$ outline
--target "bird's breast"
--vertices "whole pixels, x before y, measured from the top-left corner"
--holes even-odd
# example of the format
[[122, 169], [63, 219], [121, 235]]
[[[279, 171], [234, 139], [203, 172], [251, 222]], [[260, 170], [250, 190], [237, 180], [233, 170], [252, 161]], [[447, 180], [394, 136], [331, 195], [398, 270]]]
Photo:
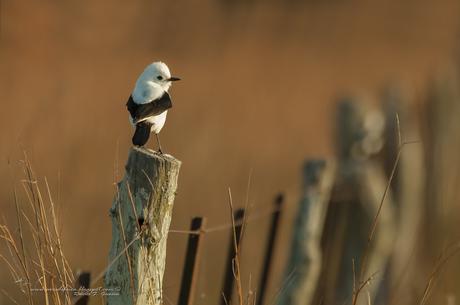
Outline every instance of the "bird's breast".
[[160, 132], [164, 125], [166, 120], [167, 115], [167, 111], [165, 111], [159, 115], [155, 116], [149, 117], [146, 121], [152, 124], [151, 131], [151, 132], [158, 133]]

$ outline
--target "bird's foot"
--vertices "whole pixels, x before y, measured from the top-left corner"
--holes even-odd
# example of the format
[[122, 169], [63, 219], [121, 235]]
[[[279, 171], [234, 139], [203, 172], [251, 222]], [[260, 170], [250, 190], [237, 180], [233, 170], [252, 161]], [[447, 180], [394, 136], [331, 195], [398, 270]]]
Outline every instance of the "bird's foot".
[[158, 154], [163, 155], [163, 151], [160, 149], [158, 149]]

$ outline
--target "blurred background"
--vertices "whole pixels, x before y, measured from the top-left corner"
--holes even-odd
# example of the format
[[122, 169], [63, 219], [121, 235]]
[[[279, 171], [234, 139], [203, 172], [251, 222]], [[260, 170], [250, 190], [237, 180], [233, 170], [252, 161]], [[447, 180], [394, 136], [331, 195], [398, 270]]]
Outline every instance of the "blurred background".
[[[292, 224], [302, 192], [301, 165], [309, 158], [337, 158], [337, 101], [346, 96], [356, 98], [366, 110], [380, 104], [386, 88], [397, 88], [404, 140], [417, 140], [423, 160], [413, 175], [428, 170], [426, 182], [417, 188], [423, 222], [415, 231], [416, 243], [424, 246], [414, 252], [427, 254], [414, 263], [417, 269], [404, 292], [404, 304], [417, 304], [423, 294], [424, 285], [446, 245], [458, 242], [458, 168], [457, 144], [460, 132], [456, 125], [458, 83], [455, 76], [459, 58], [460, 2], [452, 0], [384, 1], [345, 0], [311, 1], [225, 0], [179, 1], [42, 1], [33, 2], [0, 1], [0, 180], [0, 206], [6, 222], [15, 224], [14, 187], [21, 193], [22, 172], [19, 163], [26, 151], [38, 177], [46, 177], [58, 206], [65, 252], [73, 268], [99, 273], [105, 268], [111, 239], [111, 225], [108, 213], [115, 191], [114, 183], [122, 177], [132, 135], [125, 104], [139, 75], [150, 61], [161, 60], [168, 64], [173, 74], [183, 78], [171, 88], [174, 106], [161, 135], [164, 151], [183, 161], [171, 229], [187, 229], [192, 216], [207, 216], [209, 227], [228, 222], [227, 188], [231, 187], [235, 205], [243, 207], [247, 193], [252, 210], [270, 208], [275, 195], [282, 190], [286, 196], [286, 203], [267, 303], [271, 305], [282, 285], [291, 239]], [[196, 305], [220, 302], [220, 286], [229, 232], [223, 231], [207, 237]], [[268, 219], [263, 218], [247, 226], [242, 259], [243, 283], [258, 276], [261, 263], [253, 258], [261, 256]], [[169, 234], [165, 294], [172, 303], [176, 302], [187, 235]], [[460, 260], [454, 256], [448, 269], [439, 279], [431, 300], [435, 304], [455, 304], [460, 301]], [[0, 266], [0, 286], [14, 294], [14, 287], [6, 269]], [[448, 106], [436, 111], [440, 96], [449, 101]], [[383, 170], [390, 173], [393, 161], [384, 163]], [[343, 304], [328, 298], [326, 304]]]

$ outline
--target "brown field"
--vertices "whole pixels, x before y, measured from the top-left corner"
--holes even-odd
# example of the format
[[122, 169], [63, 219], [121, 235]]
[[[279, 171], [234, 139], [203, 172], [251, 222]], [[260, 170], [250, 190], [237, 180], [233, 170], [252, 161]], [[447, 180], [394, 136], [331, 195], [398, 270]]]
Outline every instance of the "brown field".
[[[342, 0], [324, 1], [232, 1], [57, 1], [47, 0], [42, 2], [4, 1], [0, 3], [0, 163], [0, 206], [7, 223], [15, 224], [13, 196], [14, 186], [21, 193], [19, 181], [22, 177], [18, 161], [26, 151], [38, 176], [47, 177], [60, 210], [64, 248], [72, 267], [99, 273], [106, 265], [111, 235], [111, 227], [108, 212], [114, 193], [114, 182], [120, 178], [130, 145], [132, 130], [128, 121], [125, 103], [139, 74], [148, 63], [160, 59], [168, 64], [173, 73], [183, 78], [171, 88], [174, 105], [161, 136], [163, 149], [183, 162], [171, 229], [187, 229], [192, 216], [206, 215], [210, 227], [228, 222], [227, 188], [231, 187], [236, 206], [244, 206], [248, 177], [253, 172], [249, 198], [254, 211], [269, 207], [276, 192], [286, 192], [288, 206], [276, 254], [275, 273], [270, 282], [270, 301], [279, 289], [290, 237], [291, 224], [300, 192], [301, 165], [306, 158], [334, 157], [334, 120], [336, 99], [344, 93], [362, 97], [369, 105], [375, 103], [383, 87], [390, 83], [400, 84], [411, 98], [415, 114], [421, 105], [428, 81], [455, 65], [459, 55], [460, 2], [447, 0], [389, 1]], [[217, 304], [229, 231], [209, 235], [200, 272], [198, 304]], [[260, 262], [253, 259], [262, 255], [267, 218], [248, 225], [242, 261], [243, 281], [247, 287], [249, 275], [259, 275]], [[186, 239], [184, 235], [171, 233], [168, 243], [168, 260], [165, 278], [166, 294], [172, 304], [176, 303]], [[459, 285], [450, 276], [436, 285], [440, 293], [432, 304], [447, 304], [446, 295], [453, 295], [460, 301]], [[0, 265], [0, 286], [16, 293], [6, 270]], [[7, 304], [7, 300], [0, 297], [0, 304]]]

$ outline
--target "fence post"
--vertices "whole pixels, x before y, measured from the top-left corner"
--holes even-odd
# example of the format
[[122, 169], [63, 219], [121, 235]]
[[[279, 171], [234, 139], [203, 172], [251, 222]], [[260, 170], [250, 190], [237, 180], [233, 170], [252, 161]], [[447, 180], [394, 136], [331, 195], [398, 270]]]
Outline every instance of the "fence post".
[[74, 299], [73, 301], [75, 305], [87, 305], [89, 301], [89, 296], [85, 290], [84, 292], [84, 290], [89, 288], [90, 284], [91, 274], [88, 272], [78, 272], [77, 275], [77, 279], [75, 285]]
[[275, 209], [272, 216], [268, 238], [263, 265], [262, 274], [260, 280], [258, 291], [257, 305], [263, 305], [266, 293], [266, 289], [268, 281], [270, 275], [271, 263], [275, 246], [275, 243], [279, 226], [279, 222], [282, 211], [282, 207], [284, 202], [284, 196], [281, 192], [275, 199], [274, 204]]
[[117, 191], [110, 212], [112, 223], [112, 242], [109, 254], [109, 267], [105, 276], [105, 285], [108, 305], [129, 305], [133, 304], [152, 305], [162, 305], [162, 283], [165, 266], [167, 237], [172, 214], [173, 203], [177, 186], [177, 181], [181, 162], [169, 155], [161, 155], [144, 148], [133, 147], [130, 151], [126, 167], [126, 172], [122, 180], [117, 186]]
[[[343, 98], [338, 105], [336, 131], [337, 171], [323, 233], [322, 244], [324, 262], [315, 302], [321, 300], [324, 304], [341, 303], [349, 300], [354, 304], [362, 305], [368, 302], [363, 292], [367, 294], [372, 303], [382, 303], [382, 298], [378, 294], [384, 288], [382, 280], [387, 269], [395, 234], [394, 204], [391, 190], [387, 189], [388, 179], [379, 158], [383, 143], [384, 123], [385, 119], [380, 110], [359, 102], [352, 98]], [[363, 286], [371, 279], [372, 285]]]
[[193, 303], [200, 258], [202, 243], [204, 233], [203, 230], [206, 224], [206, 218], [198, 217], [192, 219], [190, 230], [193, 231], [200, 231], [196, 234], [190, 234], [189, 236], [186, 255], [185, 260], [183, 271], [178, 305], [190, 305]]
[[303, 195], [300, 201], [294, 226], [289, 259], [285, 273], [284, 284], [285, 285], [278, 304], [283, 305], [294, 305], [311, 304], [313, 299], [321, 270], [322, 260], [321, 247], [320, 243], [331, 190], [334, 180], [335, 168], [332, 162], [323, 160], [311, 160], [306, 163], [303, 170]]
[[[223, 286], [222, 291], [223, 296], [221, 300], [221, 305], [231, 304], [231, 301], [235, 279], [234, 276], [233, 262], [236, 254], [235, 249], [233, 229], [232, 227], [229, 241], [229, 245], [228, 254], [226, 262], [226, 268]], [[236, 245], [239, 249], [240, 247], [242, 230], [244, 215], [244, 209], [239, 209], [234, 212], [235, 227]]]
[[[425, 202], [426, 186], [425, 182], [426, 174], [424, 164], [424, 150], [421, 143], [412, 143], [415, 145], [406, 145], [401, 153], [399, 164], [394, 176], [392, 186], [394, 197], [397, 233], [393, 249], [399, 249], [392, 253], [388, 271], [383, 280], [387, 283], [398, 283], [392, 288], [386, 288], [386, 298], [380, 303], [391, 304], [392, 299], [398, 300], [402, 303], [408, 303], [410, 298], [407, 294], [407, 287], [424, 287], [426, 279], [423, 274], [428, 271], [418, 267], [427, 265], [421, 260], [421, 253], [426, 254], [417, 244], [420, 233], [422, 217], [426, 209]], [[384, 166], [387, 176], [391, 175], [392, 168], [399, 149], [399, 131], [401, 135], [401, 141], [412, 141], [421, 139], [419, 124], [411, 111], [408, 97], [403, 90], [395, 86], [388, 86], [383, 92], [381, 99], [386, 121], [385, 128], [385, 143], [382, 150], [383, 154]], [[399, 122], [395, 119], [398, 114]]]

